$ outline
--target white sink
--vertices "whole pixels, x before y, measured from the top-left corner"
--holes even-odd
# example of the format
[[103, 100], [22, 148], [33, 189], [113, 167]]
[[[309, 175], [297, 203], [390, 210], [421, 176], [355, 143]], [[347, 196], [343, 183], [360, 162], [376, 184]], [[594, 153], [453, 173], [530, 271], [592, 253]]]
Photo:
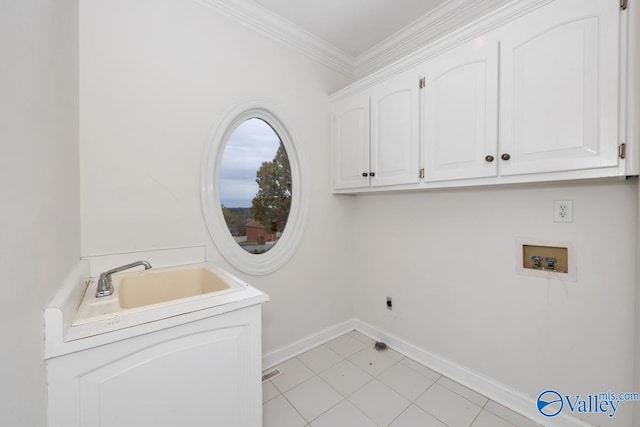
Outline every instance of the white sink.
[[[131, 272], [112, 274], [112, 281], [114, 288], [114, 292], [111, 296], [96, 298], [97, 277], [90, 280], [71, 327], [147, 310], [152, 310], [174, 304], [183, 303], [244, 290], [247, 286], [224, 273], [206, 264]], [[226, 300], [222, 299], [221, 304]]]
[[231, 289], [230, 284], [207, 268], [203, 267], [177, 270], [150, 270], [138, 275], [122, 278], [119, 285], [119, 301], [121, 308], [126, 309], [161, 303], [215, 292], [219, 292]]

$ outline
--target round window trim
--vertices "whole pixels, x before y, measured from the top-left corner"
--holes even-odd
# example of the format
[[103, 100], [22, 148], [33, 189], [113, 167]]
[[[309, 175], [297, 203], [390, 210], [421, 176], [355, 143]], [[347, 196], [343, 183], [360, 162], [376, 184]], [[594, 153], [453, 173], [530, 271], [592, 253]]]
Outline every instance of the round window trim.
[[[215, 245], [226, 260], [240, 271], [253, 275], [264, 275], [274, 272], [286, 264], [295, 252], [301, 240], [307, 208], [307, 194], [302, 172], [303, 164], [300, 151], [293, 141], [297, 141], [290, 128], [284, 124], [282, 112], [267, 99], [250, 99], [231, 107], [223, 114], [211, 134], [205, 150], [201, 170], [201, 197], [203, 214], [210, 235]], [[277, 243], [267, 252], [260, 254], [252, 254], [241, 248], [233, 238], [226, 225], [222, 211], [219, 190], [220, 170], [223, 154], [230, 136], [241, 123], [252, 118], [262, 119], [277, 133], [287, 152], [291, 170], [292, 186], [292, 200], [286, 227]]]

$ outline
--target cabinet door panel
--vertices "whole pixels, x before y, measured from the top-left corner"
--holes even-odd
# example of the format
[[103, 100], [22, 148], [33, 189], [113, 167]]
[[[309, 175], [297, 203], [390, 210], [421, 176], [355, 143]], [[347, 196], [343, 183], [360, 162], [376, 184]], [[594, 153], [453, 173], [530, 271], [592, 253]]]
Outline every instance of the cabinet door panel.
[[248, 332], [246, 327], [234, 327], [196, 334], [164, 342], [95, 369], [78, 377], [80, 405], [80, 425], [86, 427], [98, 427], [179, 426], [207, 427], [211, 425], [250, 426], [249, 414], [244, 403], [249, 395], [248, 360]]
[[379, 186], [417, 183], [419, 179], [419, 99], [418, 92], [419, 78], [417, 72], [410, 71], [379, 84], [372, 90], [371, 99], [371, 172], [375, 173], [375, 177], [371, 177], [371, 186]]
[[497, 148], [498, 48], [497, 42], [479, 38], [471, 42], [451, 50], [428, 61], [424, 67], [426, 85], [422, 97], [422, 133], [424, 152], [425, 181], [433, 181], [489, 177], [497, 175], [496, 161], [488, 162], [484, 158], [489, 155], [495, 157]]
[[[370, 121], [369, 98], [367, 94], [359, 94], [337, 102], [333, 106], [333, 122], [334, 189], [344, 189], [365, 187], [369, 185], [370, 158], [369, 154], [370, 144]], [[367, 176], [363, 177], [364, 172]]]
[[500, 175], [525, 174], [617, 166], [618, 124], [618, 33], [619, 9], [616, 2], [588, 0], [551, 3], [507, 25], [501, 49], [501, 152], [510, 154], [509, 161], [500, 161]]

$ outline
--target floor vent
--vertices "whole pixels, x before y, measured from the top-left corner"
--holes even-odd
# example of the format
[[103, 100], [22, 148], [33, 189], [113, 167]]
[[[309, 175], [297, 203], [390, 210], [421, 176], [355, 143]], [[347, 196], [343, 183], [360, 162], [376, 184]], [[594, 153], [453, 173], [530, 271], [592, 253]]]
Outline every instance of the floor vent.
[[277, 376], [281, 374], [281, 372], [277, 369], [275, 369], [271, 371], [264, 374], [263, 374], [262, 378], [262, 382], [264, 382], [276, 377]]

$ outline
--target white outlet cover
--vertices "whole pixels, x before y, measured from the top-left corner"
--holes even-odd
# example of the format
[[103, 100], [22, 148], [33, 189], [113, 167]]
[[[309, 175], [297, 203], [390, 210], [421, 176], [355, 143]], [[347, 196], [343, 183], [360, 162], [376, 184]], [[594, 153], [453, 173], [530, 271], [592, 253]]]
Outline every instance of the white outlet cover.
[[555, 200], [554, 203], [553, 214], [553, 218], [554, 222], [561, 223], [569, 223], [573, 222], [573, 200]]

